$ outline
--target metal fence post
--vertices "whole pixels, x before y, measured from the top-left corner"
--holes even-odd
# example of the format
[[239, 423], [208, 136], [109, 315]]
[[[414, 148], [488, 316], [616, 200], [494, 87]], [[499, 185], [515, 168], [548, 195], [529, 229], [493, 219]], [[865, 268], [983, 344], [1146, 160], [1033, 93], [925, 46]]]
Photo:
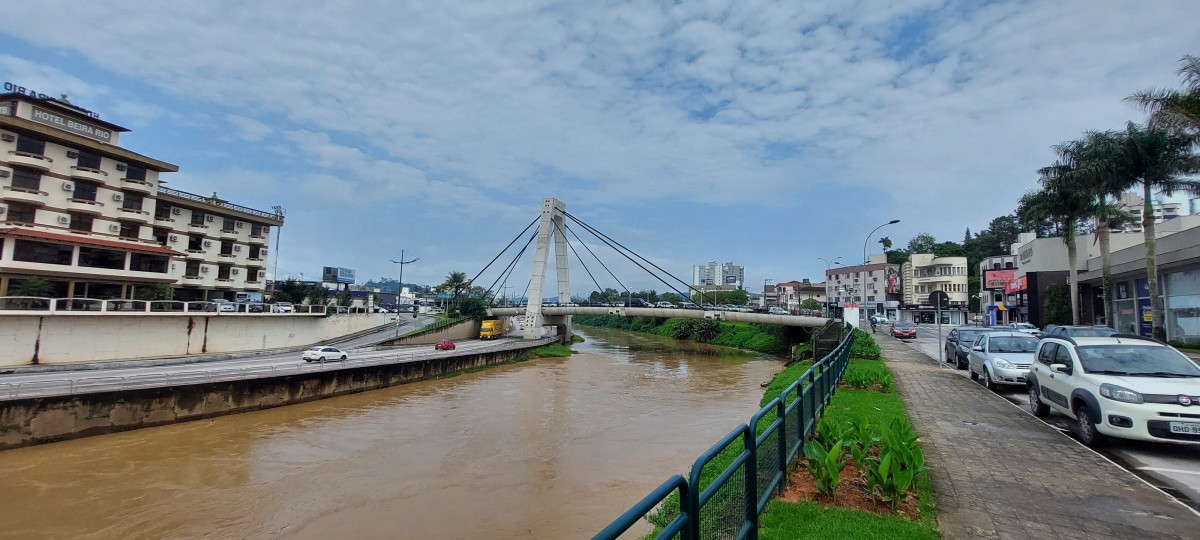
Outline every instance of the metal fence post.
[[778, 493], [782, 495], [788, 479], [788, 446], [786, 408], [787, 394], [786, 390], [781, 396], [780, 402], [777, 406], [777, 417], [780, 422], [779, 432], [777, 437], [778, 441], [778, 459], [779, 469], [782, 475], [778, 487]]
[[758, 498], [757, 483], [757, 454], [756, 435], [753, 429], [747, 427], [743, 434], [744, 445], [749, 454], [746, 464], [746, 515], [751, 524], [750, 530], [747, 538], [751, 540], [757, 540], [758, 522], [757, 502]]

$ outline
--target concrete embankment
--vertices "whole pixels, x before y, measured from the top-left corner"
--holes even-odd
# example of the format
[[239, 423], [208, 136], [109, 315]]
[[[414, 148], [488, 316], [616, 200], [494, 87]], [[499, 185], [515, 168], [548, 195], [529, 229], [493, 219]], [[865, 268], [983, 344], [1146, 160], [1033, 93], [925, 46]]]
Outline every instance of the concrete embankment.
[[448, 375], [459, 371], [516, 361], [527, 350], [554, 339], [532, 342], [515, 342], [511, 348], [483, 353], [447, 356], [401, 363], [374, 365], [275, 377], [101, 393], [10, 400], [0, 402], [0, 450], [56, 441], [201, 419], [286, 405], [371, 390]]

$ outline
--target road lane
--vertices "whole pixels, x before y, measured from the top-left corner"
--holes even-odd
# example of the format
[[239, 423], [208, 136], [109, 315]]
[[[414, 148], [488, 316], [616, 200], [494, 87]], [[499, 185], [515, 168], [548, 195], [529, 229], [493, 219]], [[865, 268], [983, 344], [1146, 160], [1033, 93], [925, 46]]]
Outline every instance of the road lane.
[[[1118, 439], [1111, 439], [1107, 445], [1096, 449], [1102, 454], [1196, 509], [1200, 509], [1200, 445], [1168, 442], [1147, 442]], [[935, 326], [919, 326], [917, 340], [902, 340], [934, 359], [938, 359], [939, 348], [944, 347], [944, 336], [955, 327], [943, 326], [943, 341], [938, 343]], [[1023, 386], [1000, 387], [997, 393], [1019, 407], [1028, 415], [1029, 398]], [[1053, 411], [1043, 421], [1074, 438], [1074, 420]], [[965, 377], [970, 376], [967, 370], [956, 370], [951, 363], [943, 363], [943, 367], [955, 371]], [[893, 339], [885, 333], [886, 326], [881, 326], [875, 339]]]

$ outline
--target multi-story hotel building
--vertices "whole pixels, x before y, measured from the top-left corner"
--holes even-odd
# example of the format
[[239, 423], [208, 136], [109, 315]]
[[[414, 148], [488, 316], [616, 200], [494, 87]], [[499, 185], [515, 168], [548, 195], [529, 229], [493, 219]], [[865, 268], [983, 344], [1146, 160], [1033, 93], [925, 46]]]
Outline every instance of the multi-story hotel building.
[[[901, 265], [901, 279], [903, 283], [903, 303], [901, 307], [903, 319], [919, 323], [936, 323], [936, 314], [940, 311], [943, 323], [957, 325], [966, 324], [969, 295], [968, 290], [968, 263], [966, 257], [937, 257], [932, 254], [911, 254], [908, 262]], [[939, 310], [929, 301], [929, 294], [935, 291], [942, 291], [947, 293], [950, 305], [948, 309]]]
[[219, 199], [166, 188], [160, 174], [179, 171], [177, 166], [126, 150], [118, 145], [120, 133], [128, 131], [66, 101], [20, 92], [0, 93], [0, 295], [9, 295], [24, 280], [36, 276], [52, 284], [51, 296], [67, 298], [137, 298], [139, 288], [160, 282], [172, 286], [176, 300], [232, 299], [234, 291], [260, 291], [265, 288], [269, 233], [284, 222], [282, 215], [244, 207]]

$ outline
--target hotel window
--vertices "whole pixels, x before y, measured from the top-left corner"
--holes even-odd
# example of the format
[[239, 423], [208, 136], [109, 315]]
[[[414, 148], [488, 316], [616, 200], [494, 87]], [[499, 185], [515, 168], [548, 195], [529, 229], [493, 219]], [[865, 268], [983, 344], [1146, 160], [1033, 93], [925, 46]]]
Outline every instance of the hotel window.
[[1006, 270], [1007, 269], [1012, 269], [1014, 268], [1014, 264], [1011, 262], [1006, 262], [1004, 266]]
[[89, 153], [81, 150], [78, 154], [77, 167], [80, 168], [94, 169], [98, 170], [101, 166], [101, 156]]
[[171, 219], [172, 211], [172, 207], [168, 204], [164, 203], [160, 201], [156, 201], [155, 218], [158, 219]]
[[139, 167], [131, 166], [127, 166], [125, 178], [132, 180], [145, 181], [146, 175], [146, 169]]
[[188, 251], [203, 251], [203, 243], [204, 237], [201, 235], [189, 235]]
[[171, 230], [168, 228], [155, 227], [153, 231], [153, 235], [156, 241], [160, 244], [166, 246], [168, 243]]
[[226, 280], [230, 279], [231, 267], [230, 265], [218, 265], [218, 279], [222, 279]]
[[17, 142], [17, 151], [30, 154], [39, 155], [39, 156], [44, 155], [45, 149], [45, 141], [24, 135], [18, 135]]
[[12, 167], [13, 173], [13, 177], [11, 185], [13, 188], [17, 188], [40, 191], [40, 182], [42, 174], [36, 170], [19, 167]]
[[220, 255], [224, 255], [229, 256], [233, 255], [233, 242], [229, 241], [222, 241], [220, 249]]
[[141, 211], [143, 207], [144, 197], [142, 194], [134, 192], [123, 192], [123, 203], [122, 208], [124, 209]]
[[20, 223], [33, 224], [35, 221], [37, 206], [31, 204], [8, 202], [7, 221], [10, 223]]
[[256, 223], [252, 223], [251, 228], [250, 235], [253, 237], [258, 237], [263, 236], [263, 225]]
[[120, 228], [119, 237], [127, 239], [138, 239], [140, 236], [140, 230], [141, 226], [137, 223], [125, 221], [120, 221]]
[[85, 247], [80, 247], [78, 266], [119, 270], [125, 269], [126, 252], [113, 250]]
[[90, 232], [92, 231], [93, 219], [90, 215], [79, 213], [70, 213], [70, 220], [69, 229], [75, 231]]
[[96, 201], [97, 191], [98, 185], [90, 182], [80, 181], [76, 180], [74, 183], [73, 199], [89, 201]]
[[200, 261], [191, 260], [186, 262], [185, 271], [185, 277], [199, 277], [201, 265]]
[[193, 210], [191, 216], [191, 225], [196, 226], [203, 226], [205, 222], [205, 214], [201, 212]]
[[30, 262], [46, 264], [71, 265], [73, 257], [73, 247], [69, 245], [24, 240], [16, 239], [14, 246], [13, 259], [17, 261]]
[[141, 253], [131, 253], [130, 258], [130, 270], [143, 272], [166, 273], [168, 268], [168, 257], [160, 255], [147, 254]]
[[233, 218], [224, 218], [223, 221], [222, 232], [235, 232], [236, 222]]

